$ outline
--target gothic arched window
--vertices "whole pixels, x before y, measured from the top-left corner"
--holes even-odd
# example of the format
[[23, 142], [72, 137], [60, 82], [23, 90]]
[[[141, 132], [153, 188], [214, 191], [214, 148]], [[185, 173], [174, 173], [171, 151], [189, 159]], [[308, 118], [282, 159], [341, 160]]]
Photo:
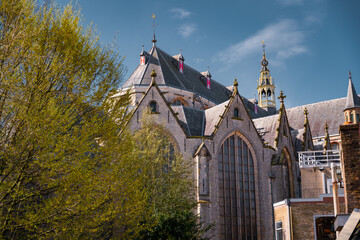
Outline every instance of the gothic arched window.
[[239, 117], [239, 112], [237, 108], [234, 108], [234, 117]]
[[253, 156], [246, 142], [238, 135], [234, 134], [226, 139], [222, 145], [218, 157], [219, 185], [220, 231], [221, 237], [223, 239], [257, 239], [256, 209], [255, 188], [255, 182]]

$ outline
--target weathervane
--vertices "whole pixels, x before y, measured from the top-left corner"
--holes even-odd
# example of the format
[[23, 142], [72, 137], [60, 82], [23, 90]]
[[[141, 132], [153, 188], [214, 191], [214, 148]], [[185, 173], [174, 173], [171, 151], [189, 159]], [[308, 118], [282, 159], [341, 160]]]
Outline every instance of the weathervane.
[[263, 49], [264, 54], [265, 53], [265, 49], [266, 45], [265, 46], [264, 41], [261, 41], [262, 45], [261, 46]]
[[152, 41], [155, 45], [156, 40], [155, 35], [156, 24], [155, 21], [156, 17], [154, 13], [152, 16], [153, 20], [153, 27], [152, 25], [153, 31], [153, 39]]
[[351, 71], [349, 69], [349, 77], [351, 80]]

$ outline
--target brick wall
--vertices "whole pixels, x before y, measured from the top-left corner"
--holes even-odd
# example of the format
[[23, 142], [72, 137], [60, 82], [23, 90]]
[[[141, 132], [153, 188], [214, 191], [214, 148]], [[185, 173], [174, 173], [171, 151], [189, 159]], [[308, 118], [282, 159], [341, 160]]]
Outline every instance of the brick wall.
[[342, 160], [344, 183], [345, 198], [346, 210], [347, 213], [351, 213], [354, 208], [360, 208], [360, 141], [359, 124], [348, 124], [346, 125], [341, 125], [339, 128], [341, 138], [342, 146]]

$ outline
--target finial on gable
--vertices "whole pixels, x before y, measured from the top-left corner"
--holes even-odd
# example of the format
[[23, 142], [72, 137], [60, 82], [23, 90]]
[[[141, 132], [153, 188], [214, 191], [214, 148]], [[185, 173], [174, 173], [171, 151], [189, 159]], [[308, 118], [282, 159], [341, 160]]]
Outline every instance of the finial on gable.
[[151, 75], [149, 75], [153, 78], [155, 78], [157, 75], [155, 71], [155, 69], [153, 69]]
[[282, 90], [281, 89], [279, 97], [277, 98], [280, 99], [281, 104], [285, 103], [284, 102], [284, 98], [286, 98], [286, 96], [284, 95]]
[[238, 92], [238, 83], [236, 78], [235, 77], [233, 85], [234, 89], [234, 94], [237, 94]]
[[309, 113], [306, 107], [305, 106], [304, 113], [306, 120]]

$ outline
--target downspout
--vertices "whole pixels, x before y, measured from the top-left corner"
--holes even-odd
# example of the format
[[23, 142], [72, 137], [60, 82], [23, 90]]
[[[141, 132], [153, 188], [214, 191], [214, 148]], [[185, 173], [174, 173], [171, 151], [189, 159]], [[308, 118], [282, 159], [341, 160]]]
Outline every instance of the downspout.
[[274, 204], [273, 198], [272, 183], [272, 182], [275, 177], [272, 172], [269, 173], [270, 189], [271, 202], [272, 216], [273, 216], [272, 221], [273, 237], [273, 239], [276, 239], [275, 224], [275, 219], [274, 208], [273, 204]]

